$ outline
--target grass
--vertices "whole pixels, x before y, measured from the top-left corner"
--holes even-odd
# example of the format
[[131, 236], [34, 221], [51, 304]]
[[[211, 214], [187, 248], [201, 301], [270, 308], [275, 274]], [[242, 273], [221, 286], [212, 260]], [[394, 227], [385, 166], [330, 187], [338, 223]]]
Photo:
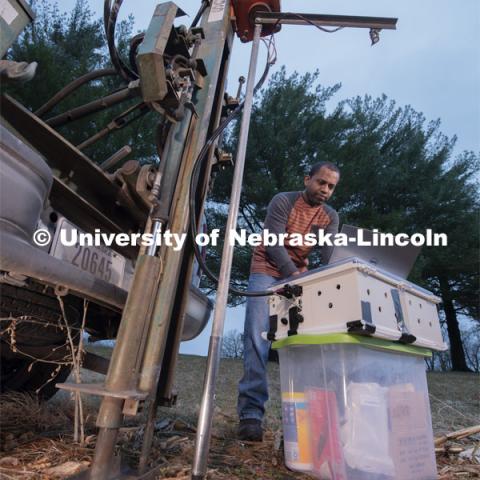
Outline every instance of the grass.
[[[480, 423], [480, 380], [478, 375], [468, 373], [446, 372], [427, 372], [427, 378], [434, 433], [436, 436]], [[176, 407], [159, 409], [162, 414], [177, 416], [188, 422], [195, 423], [200, 406], [203, 383], [203, 378], [206, 366], [206, 357], [190, 355], [180, 355], [176, 381], [176, 389], [178, 393], [178, 401]], [[236, 400], [237, 386], [243, 372], [242, 361], [234, 359], [222, 359], [217, 382], [216, 410], [226, 417], [231, 417], [236, 423]], [[268, 375], [270, 399], [266, 406], [266, 426], [272, 429], [281, 427], [281, 412], [279, 374], [279, 365], [274, 363], [268, 363]], [[95, 353], [108, 357], [111, 351], [109, 347], [94, 347]]]
[[428, 372], [427, 377], [429, 392], [430, 402], [432, 413], [432, 421], [435, 435], [439, 435], [447, 432], [456, 430], [480, 423], [480, 388], [479, 375], [477, 374], [454, 372], [445, 373], [439, 372]]
[[[0, 478], [20, 478], [36, 480], [65, 477], [51, 469], [71, 462], [82, 469], [92, 460], [96, 432], [94, 422], [100, 400], [95, 397], [85, 397], [87, 443], [83, 447], [72, 443], [73, 404], [67, 392], [60, 392], [50, 402], [40, 405], [33, 399], [24, 395], [10, 395], [2, 398], [2, 430], [0, 437], [3, 441], [0, 457]], [[278, 364], [270, 363], [268, 369], [270, 395], [265, 422], [266, 432], [263, 444], [250, 444], [234, 439], [237, 422], [236, 407], [237, 384], [242, 374], [242, 364], [240, 360], [222, 359], [217, 382], [217, 393], [207, 478], [218, 480], [235, 479], [307, 479], [307, 475], [288, 471], [284, 465], [281, 443], [281, 408]], [[162, 468], [157, 478], [190, 479], [190, 467], [194, 452], [196, 423], [200, 406], [206, 362], [206, 357], [180, 355], [175, 383], [178, 394], [177, 404], [173, 408], [159, 407], [157, 426], [151, 453], [152, 464], [161, 464]], [[480, 423], [479, 418], [479, 384], [477, 375], [453, 373], [428, 373], [428, 379], [434, 431], [436, 436]], [[135, 465], [142, 443], [145, 414], [126, 421], [120, 432], [118, 446], [123, 458]], [[456, 454], [437, 456], [441, 480], [480, 478], [479, 465], [474, 462], [462, 460]], [[102, 382], [102, 376], [85, 370], [82, 377], [85, 383]], [[111, 353], [111, 347], [89, 345], [96, 354], [108, 357]]]

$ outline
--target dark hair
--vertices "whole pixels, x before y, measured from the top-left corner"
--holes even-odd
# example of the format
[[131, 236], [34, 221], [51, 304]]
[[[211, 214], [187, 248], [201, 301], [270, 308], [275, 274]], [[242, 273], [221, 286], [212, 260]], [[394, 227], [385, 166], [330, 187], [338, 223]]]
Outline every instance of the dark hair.
[[312, 176], [316, 174], [322, 167], [324, 167], [337, 173], [340, 175], [340, 171], [338, 167], [338, 166], [331, 162], [327, 161], [322, 161], [313, 165], [310, 169], [308, 176]]

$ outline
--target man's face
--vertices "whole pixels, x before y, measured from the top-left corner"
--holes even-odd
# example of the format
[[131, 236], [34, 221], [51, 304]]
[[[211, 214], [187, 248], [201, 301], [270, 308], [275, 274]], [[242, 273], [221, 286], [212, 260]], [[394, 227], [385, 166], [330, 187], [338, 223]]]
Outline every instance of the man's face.
[[305, 176], [304, 181], [306, 197], [310, 204], [315, 205], [319, 205], [327, 201], [332, 195], [339, 180], [339, 174], [336, 172], [326, 167], [323, 167], [312, 176]]

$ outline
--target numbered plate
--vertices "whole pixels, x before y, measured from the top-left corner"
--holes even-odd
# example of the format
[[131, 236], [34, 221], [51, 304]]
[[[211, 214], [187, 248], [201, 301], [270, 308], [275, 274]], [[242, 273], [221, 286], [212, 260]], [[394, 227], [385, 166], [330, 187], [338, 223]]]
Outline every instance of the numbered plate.
[[[103, 280], [116, 285], [122, 288], [126, 261], [125, 258], [116, 252], [104, 246], [83, 246], [78, 243], [78, 235], [85, 233], [63, 218], [61, 218], [58, 223], [50, 252], [51, 255], [63, 261], [70, 263], [76, 267], [89, 273]], [[61, 240], [61, 230], [64, 230], [64, 236], [69, 244], [77, 237], [77, 243], [71, 246], [64, 245]], [[78, 234], [75, 238], [75, 229]]]

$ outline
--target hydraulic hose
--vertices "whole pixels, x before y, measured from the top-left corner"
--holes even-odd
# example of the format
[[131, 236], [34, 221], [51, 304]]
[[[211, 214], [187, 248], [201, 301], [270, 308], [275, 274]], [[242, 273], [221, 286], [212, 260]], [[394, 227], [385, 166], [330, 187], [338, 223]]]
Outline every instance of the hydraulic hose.
[[110, 69], [103, 69], [92, 71], [76, 79], [64, 87], [58, 92], [46, 103], [33, 113], [39, 117], [41, 117], [47, 113], [61, 101], [75, 91], [84, 84], [100, 77], [117, 75], [117, 71], [114, 69], [108, 68]]
[[138, 69], [136, 63], [136, 57], [138, 50], [139, 45], [141, 44], [145, 36], [145, 34], [144, 33], [140, 33], [136, 35], [130, 40], [129, 60], [130, 64], [130, 65], [133, 71], [138, 75]]
[[104, 0], [104, 24], [107, 43], [112, 63], [119, 74], [128, 82], [137, 79], [138, 75], [127, 66], [122, 60], [115, 45], [115, 29], [118, 13], [123, 0], [114, 0], [113, 6], [111, 6], [111, 0]]
[[203, 0], [201, 5], [190, 27], [190, 29], [195, 28], [198, 23], [198, 22], [208, 6], [209, 6], [209, 0]]

